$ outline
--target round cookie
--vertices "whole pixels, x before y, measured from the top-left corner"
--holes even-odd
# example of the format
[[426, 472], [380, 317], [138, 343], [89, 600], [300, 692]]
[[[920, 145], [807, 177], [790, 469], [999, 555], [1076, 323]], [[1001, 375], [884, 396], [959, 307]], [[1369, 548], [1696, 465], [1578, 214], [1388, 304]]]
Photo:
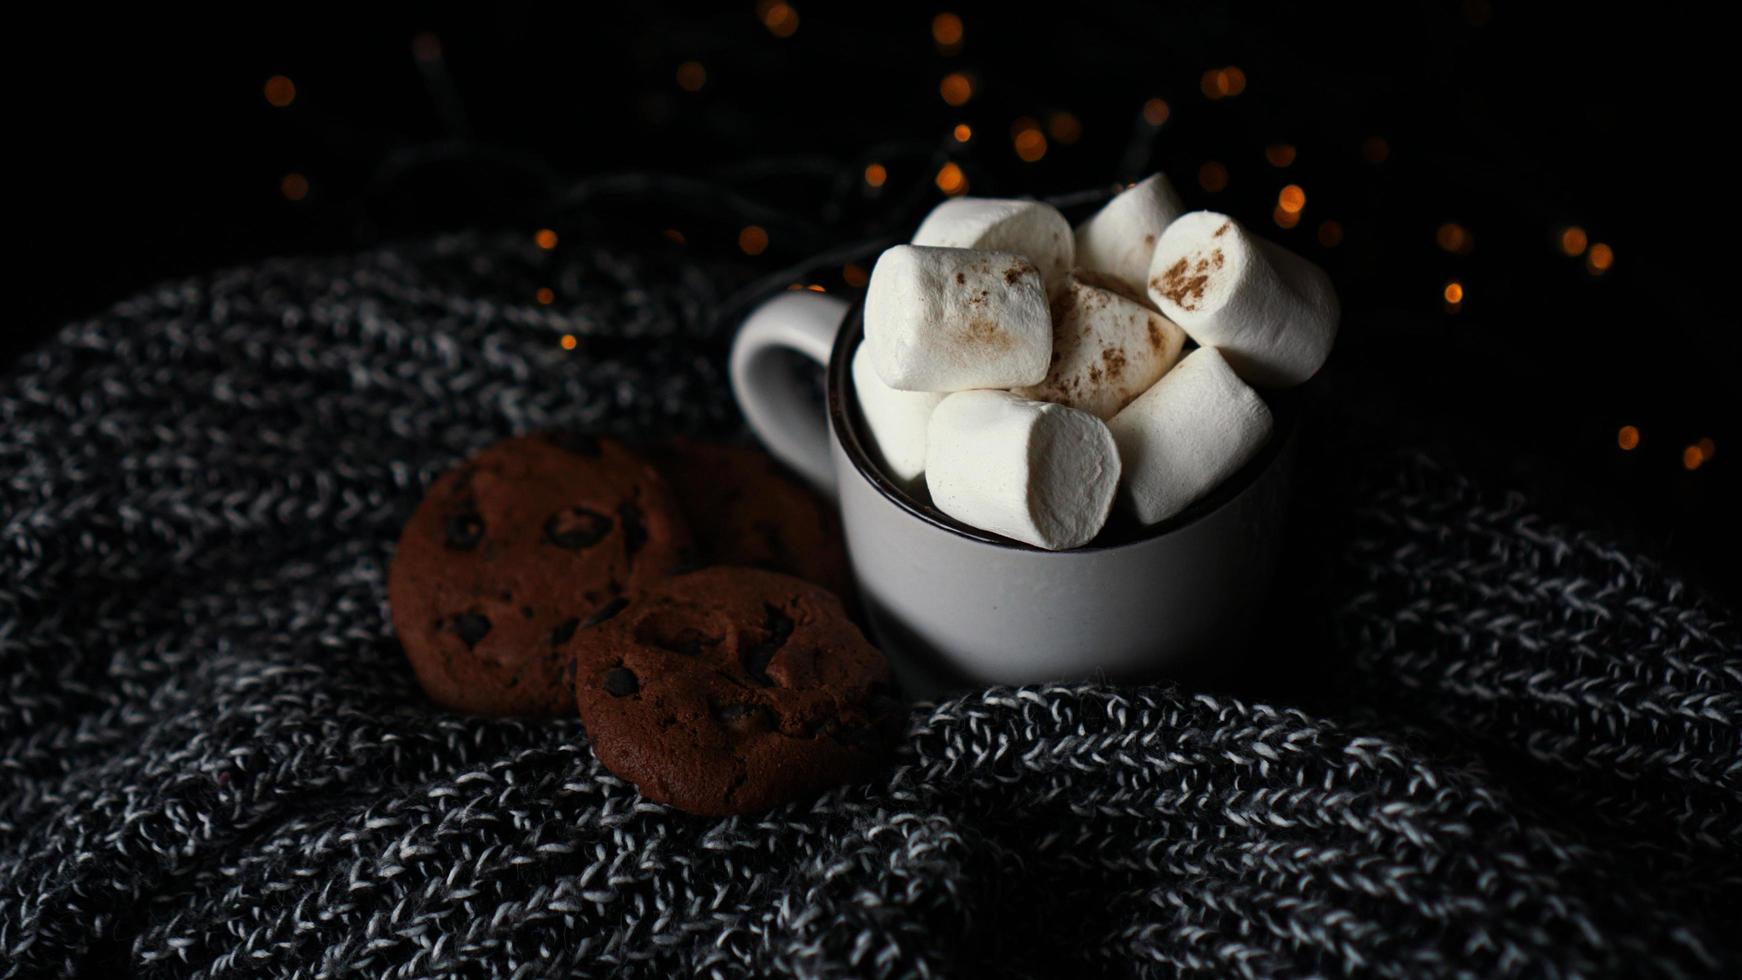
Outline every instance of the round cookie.
[[839, 524], [833, 509], [806, 486], [786, 473], [772, 457], [759, 450], [680, 438], [672, 441], [656, 456], [696, 536], [700, 557], [709, 563], [751, 566], [787, 573], [823, 586], [843, 597], [850, 597], [851, 579]]
[[650, 465], [614, 441], [567, 432], [515, 437], [493, 445], [436, 480], [403, 530], [389, 575], [389, 598], [394, 627], [424, 691], [443, 707], [484, 715], [559, 715], [573, 713], [573, 636], [595, 613], [621, 595], [662, 579], [680, 560], [689, 540], [679, 509], [664, 481]]
[[757, 569], [718, 566], [680, 575], [625, 601], [611, 618], [578, 634], [575, 696], [596, 755], [609, 770], [634, 783], [645, 797], [696, 814], [714, 816], [757, 812], [838, 784], [866, 779], [881, 759], [889, 725], [898, 721], [887, 662], [851, 622], [837, 599], [821, 588], [793, 577]]

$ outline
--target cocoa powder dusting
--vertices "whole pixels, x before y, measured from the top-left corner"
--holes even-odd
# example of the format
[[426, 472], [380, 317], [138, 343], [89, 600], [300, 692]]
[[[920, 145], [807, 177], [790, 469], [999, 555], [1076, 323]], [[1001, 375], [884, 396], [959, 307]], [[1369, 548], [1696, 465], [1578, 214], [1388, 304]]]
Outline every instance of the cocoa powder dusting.
[[959, 271], [955, 276], [955, 280], [958, 285], [965, 285], [965, 274]]
[[1188, 270], [1188, 260], [1182, 257], [1159, 277], [1151, 281], [1151, 286], [1171, 302], [1188, 311], [1197, 309], [1196, 302], [1203, 298], [1208, 276], [1202, 272], [1206, 265], [1200, 260], [1197, 275]]
[[1126, 356], [1122, 347], [1103, 348], [1102, 359], [1105, 366], [1105, 375], [1110, 382], [1116, 382], [1120, 379], [1127, 362]]
[[1151, 317], [1147, 325], [1147, 333], [1150, 346], [1153, 351], [1160, 352], [1164, 347], [1164, 337], [1153, 317]]

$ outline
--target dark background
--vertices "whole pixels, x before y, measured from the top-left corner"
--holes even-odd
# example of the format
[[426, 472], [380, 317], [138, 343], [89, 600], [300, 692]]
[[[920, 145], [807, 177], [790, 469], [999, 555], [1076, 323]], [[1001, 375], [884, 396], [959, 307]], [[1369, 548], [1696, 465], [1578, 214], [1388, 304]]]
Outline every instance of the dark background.
[[[0, 338], [3, 363], [57, 328], [160, 280], [277, 254], [342, 251], [468, 225], [618, 236], [627, 244], [734, 257], [748, 279], [773, 273], [838, 291], [852, 289], [841, 263], [781, 273], [827, 247], [906, 229], [938, 198], [937, 171], [955, 161], [975, 194], [1055, 194], [1167, 172], [1192, 205], [1226, 211], [1327, 266], [1345, 301], [1344, 335], [1320, 386], [1346, 408], [1341, 424], [1374, 426], [1556, 499], [1552, 513], [1600, 522], [1735, 601], [1738, 479], [1736, 271], [1735, 87], [1728, 26], [1667, 10], [1606, 17], [1597, 6], [1451, 2], [1350, 5], [1055, 5], [1048, 20], [966, 5], [769, 4], [768, 0], [691, 9], [656, 3], [592, 5], [564, 16], [510, 6], [468, 16], [282, 7], [262, 22], [94, 16], [14, 31], [10, 202], [22, 262]], [[1605, 271], [1560, 246], [1569, 225], [1613, 250]], [[1019, 159], [1012, 130], [1026, 116], [1048, 137], [1043, 157]], [[1280, 189], [1292, 183], [1307, 194], [1296, 228], [1273, 221]], [[1245, 86], [1229, 98], [1207, 98], [1205, 72], [1237, 66]], [[957, 108], [939, 96], [948, 73], [967, 73], [973, 96]], [[739, 244], [747, 213], [768, 235], [767, 251], [746, 256]], [[961, 42], [940, 45], [932, 28], [941, 10], [961, 16]], [[269, 105], [265, 84], [281, 74], [296, 86], [289, 106]], [[1206, 162], [1225, 167], [1227, 187], [1212, 193], [1199, 180]], [[694, 60], [706, 73], [697, 92], [679, 85], [679, 66]], [[1147, 100], [1165, 99], [1168, 118], [1157, 127], [1142, 114]], [[1285, 143], [1296, 151], [1288, 167], [1273, 166], [1265, 150]], [[863, 178], [872, 162], [888, 172], [879, 189]], [[306, 180], [306, 196], [285, 195], [290, 174]], [[1635, 449], [1617, 443], [1623, 425], [1639, 430]], [[1444, 298], [1454, 280], [1465, 292], [1455, 309]]]

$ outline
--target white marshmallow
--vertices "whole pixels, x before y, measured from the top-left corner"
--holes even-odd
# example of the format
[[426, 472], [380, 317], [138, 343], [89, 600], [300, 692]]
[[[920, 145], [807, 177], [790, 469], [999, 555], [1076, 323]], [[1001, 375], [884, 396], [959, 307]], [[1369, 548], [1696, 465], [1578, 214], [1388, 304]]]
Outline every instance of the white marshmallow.
[[1177, 514], [1242, 467], [1269, 438], [1273, 419], [1263, 399], [1241, 381], [1216, 348], [1201, 347], [1190, 353], [1148, 390], [1107, 423], [1119, 447], [1124, 475], [1120, 501], [1144, 524], [1155, 523]]
[[1104, 422], [1087, 413], [1052, 403], [1027, 400], [1003, 391], [982, 390], [951, 394], [932, 412], [927, 441], [926, 481], [936, 507], [964, 523], [1048, 550], [1062, 550], [1086, 544], [1100, 531], [1111, 509], [1120, 474], [1119, 452]]
[[940, 392], [913, 392], [897, 390], [883, 383], [872, 366], [867, 344], [861, 344], [853, 358], [851, 372], [860, 410], [885, 472], [899, 483], [910, 483], [924, 471], [927, 426], [933, 410], [947, 395]]
[[890, 387], [906, 391], [954, 391], [975, 388], [1005, 388], [1038, 383], [1045, 377], [1051, 350], [1050, 316], [1040, 274], [1031, 261], [1013, 253], [897, 245], [883, 252], [872, 272], [864, 306], [865, 334], [877, 375]]
[[1077, 228], [1075, 235], [1075, 265], [1111, 278], [1123, 292], [1141, 299], [1145, 297], [1151, 260], [1156, 247], [1169, 224], [1186, 210], [1182, 200], [1165, 175], [1158, 173], [1121, 192]]
[[1074, 243], [1069, 223], [1057, 209], [1040, 201], [962, 197], [948, 199], [935, 207], [919, 226], [910, 244], [922, 246], [965, 248], [1015, 253], [1029, 258], [1040, 270], [1050, 293], [1062, 288], [1065, 277], [1073, 265]]
[[1158, 380], [1180, 357], [1186, 336], [1178, 326], [1145, 305], [1085, 281], [1081, 272], [1071, 275], [1065, 290], [1052, 304], [1053, 333], [1052, 360], [1047, 377], [1039, 385], [1013, 389], [1021, 397], [1065, 404], [1107, 420]]
[[1177, 218], [1162, 236], [1149, 269], [1148, 292], [1158, 308], [1201, 345], [1219, 347], [1231, 366], [1249, 383], [1267, 386], [1291, 386], [1308, 380], [1323, 364], [1335, 339], [1340, 308], [1328, 276], [1315, 265], [1277, 245], [1251, 234], [1230, 217], [1212, 212], [1194, 212]]

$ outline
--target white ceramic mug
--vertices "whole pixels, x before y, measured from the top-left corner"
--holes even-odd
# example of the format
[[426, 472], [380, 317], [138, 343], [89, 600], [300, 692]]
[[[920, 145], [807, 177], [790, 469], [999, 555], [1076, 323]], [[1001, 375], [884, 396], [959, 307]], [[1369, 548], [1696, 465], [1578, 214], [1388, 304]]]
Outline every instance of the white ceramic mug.
[[[852, 387], [850, 360], [864, 332], [859, 308], [827, 295], [795, 290], [767, 300], [746, 319], [735, 340], [730, 363], [735, 396], [754, 430], [771, 451], [837, 501], [867, 621], [908, 692], [925, 697], [960, 684], [1014, 684], [1093, 677], [1138, 679], [1216, 669], [1243, 649], [1269, 587], [1281, 544], [1297, 411], [1290, 398], [1271, 398], [1276, 423], [1270, 442], [1248, 465], [1182, 514], [1149, 528], [1110, 528], [1101, 535], [1113, 543], [1057, 552], [1041, 550], [959, 523], [893, 482], [877, 468]], [[815, 396], [815, 367], [796, 371], [792, 351], [824, 367], [826, 413]]]

